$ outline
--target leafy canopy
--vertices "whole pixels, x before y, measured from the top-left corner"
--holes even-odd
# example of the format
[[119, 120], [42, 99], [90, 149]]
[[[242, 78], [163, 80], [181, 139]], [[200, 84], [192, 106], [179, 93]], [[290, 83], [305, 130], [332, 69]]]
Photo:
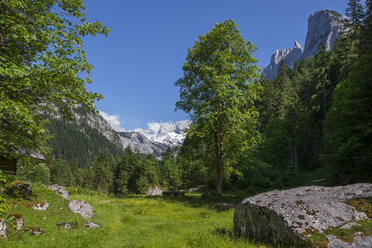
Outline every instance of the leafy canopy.
[[220, 194], [223, 174], [223, 165], [226, 155], [231, 155], [240, 150], [244, 150], [254, 139], [252, 134], [258, 114], [254, 106], [254, 102], [258, 97], [260, 85], [253, 82], [259, 78], [259, 69], [254, 63], [258, 62], [250, 55], [257, 49], [249, 42], [245, 42], [233, 20], [226, 20], [225, 22], [216, 24], [214, 28], [204, 36], [199, 36], [199, 41], [195, 42], [192, 49], [188, 49], [188, 54], [183, 66], [184, 76], [174, 84], [180, 88], [180, 100], [176, 103], [176, 107], [188, 113], [193, 121], [193, 125], [189, 131], [188, 135], [197, 135], [203, 137], [210, 146], [215, 147], [217, 172], [217, 192]]
[[[94, 67], [87, 62], [83, 46], [82, 38], [89, 35], [94, 36], [99, 33], [108, 36], [109, 30], [99, 22], [88, 22], [83, 13], [84, 5], [82, 0], [5, 0], [0, 2], [0, 154], [7, 156], [17, 156], [17, 151], [24, 149], [32, 150], [40, 149], [46, 138], [46, 131], [44, 127], [45, 119], [45, 113], [52, 112], [54, 106], [58, 106], [63, 116], [68, 116], [70, 108], [78, 104], [83, 104], [93, 109], [94, 100], [102, 98], [98, 93], [86, 92], [85, 83], [91, 83], [89, 76]], [[86, 76], [85, 80], [81, 76]]]

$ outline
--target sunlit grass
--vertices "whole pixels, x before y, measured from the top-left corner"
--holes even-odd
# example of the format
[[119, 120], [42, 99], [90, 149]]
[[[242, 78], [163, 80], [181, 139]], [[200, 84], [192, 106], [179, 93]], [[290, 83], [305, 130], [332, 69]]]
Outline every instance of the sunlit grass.
[[[201, 204], [200, 195], [188, 195], [183, 198], [170, 198], [138, 196], [121, 199], [96, 194], [76, 193], [70, 196], [71, 200], [79, 199], [87, 201], [93, 206], [94, 214], [91, 221], [100, 225], [100, 230], [87, 229], [83, 227], [84, 219], [78, 215], [71, 212], [67, 206], [68, 202], [51, 191], [39, 185], [33, 185], [35, 194], [29, 199], [22, 200], [18, 199], [8, 199], [12, 203], [12, 212], [21, 213], [24, 217], [26, 226], [30, 225], [42, 228], [46, 232], [40, 236], [31, 236], [26, 231], [10, 234], [8, 238], [0, 241], [1, 247], [97, 247], [268, 247], [263, 244], [257, 244], [253, 242], [235, 238], [233, 234], [233, 210], [219, 212], [213, 209], [213, 204]], [[47, 211], [38, 211], [27, 207], [27, 202], [40, 201], [50, 202], [50, 206]], [[69, 230], [58, 227], [56, 223], [61, 221], [71, 223], [74, 227]]]

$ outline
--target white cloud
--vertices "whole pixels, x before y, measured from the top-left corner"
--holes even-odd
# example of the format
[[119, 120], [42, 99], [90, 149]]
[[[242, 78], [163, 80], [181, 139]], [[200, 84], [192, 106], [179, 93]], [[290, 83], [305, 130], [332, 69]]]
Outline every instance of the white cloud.
[[100, 115], [106, 120], [115, 131], [125, 131], [124, 129], [120, 127], [120, 117], [117, 115], [111, 115], [106, 113], [102, 111], [99, 111]]

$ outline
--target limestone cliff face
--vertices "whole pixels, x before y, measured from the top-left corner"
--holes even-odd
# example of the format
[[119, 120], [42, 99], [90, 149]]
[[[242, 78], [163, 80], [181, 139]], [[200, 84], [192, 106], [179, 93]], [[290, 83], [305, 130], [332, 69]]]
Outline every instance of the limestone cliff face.
[[272, 79], [276, 77], [281, 62], [283, 61], [289, 68], [293, 68], [297, 60], [307, 59], [315, 55], [320, 44], [323, 44], [327, 50], [331, 50], [336, 39], [343, 26], [343, 19], [342, 15], [335, 11], [331, 10], [320, 10], [309, 16], [308, 23], [308, 29], [303, 52], [301, 46], [296, 40], [293, 49], [287, 48], [273, 52], [269, 65], [263, 70], [263, 77], [266, 79]]
[[311, 15], [308, 20], [308, 29], [305, 44], [304, 51], [301, 58], [304, 59], [311, 57], [316, 54], [318, 48], [320, 44], [324, 44], [325, 48], [328, 50], [332, 50], [335, 41], [339, 33], [342, 29], [343, 25], [343, 18], [341, 14], [335, 11], [331, 10], [321, 10], [323, 11], [318, 11]]

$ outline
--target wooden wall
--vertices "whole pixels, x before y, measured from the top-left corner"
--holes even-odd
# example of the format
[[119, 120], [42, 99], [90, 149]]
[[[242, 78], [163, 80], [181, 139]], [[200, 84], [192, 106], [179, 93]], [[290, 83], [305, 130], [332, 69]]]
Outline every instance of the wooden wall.
[[17, 160], [15, 159], [11, 159], [11, 160], [0, 157], [0, 170], [1, 170], [5, 173], [11, 174], [14, 175], [16, 174], [17, 164]]

